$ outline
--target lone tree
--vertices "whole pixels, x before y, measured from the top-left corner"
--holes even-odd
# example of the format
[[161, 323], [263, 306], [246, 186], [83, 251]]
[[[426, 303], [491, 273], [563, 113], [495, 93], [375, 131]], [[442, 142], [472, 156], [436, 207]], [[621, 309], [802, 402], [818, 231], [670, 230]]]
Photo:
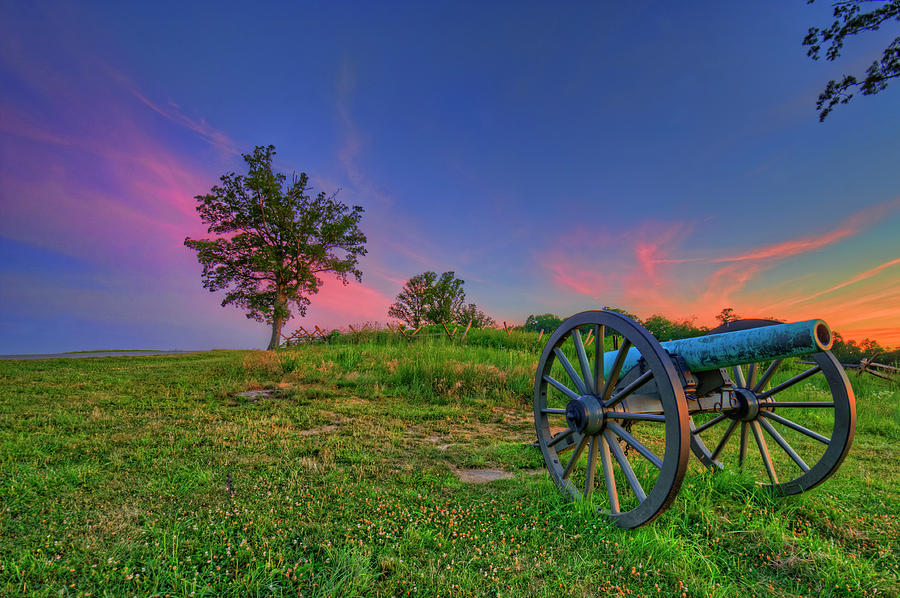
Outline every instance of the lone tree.
[[361, 282], [362, 274], [358, 267], [358, 258], [366, 254], [366, 236], [357, 228], [364, 210], [359, 206], [349, 207], [322, 192], [312, 198], [307, 174], [301, 173], [287, 186], [285, 174], [272, 172], [272, 159], [276, 152], [274, 146], [256, 146], [252, 153], [242, 155], [248, 167], [247, 176], [228, 172], [220, 178], [221, 184], [213, 186], [208, 194], [196, 196], [198, 211], [213, 239], [185, 239], [184, 244], [197, 252], [198, 261], [203, 265], [203, 286], [211, 291], [227, 290], [222, 306], [233, 304], [246, 310], [248, 318], [271, 324], [272, 331], [268, 349], [277, 349], [283, 324], [292, 316], [291, 305], [302, 316], [322, 283], [320, 275], [331, 272], [346, 285], [351, 275]]
[[395, 303], [390, 306], [388, 316], [398, 319], [413, 327], [417, 327], [424, 323], [441, 324], [454, 322], [467, 325], [471, 322], [474, 328], [492, 325], [494, 320], [479, 310], [475, 304], [465, 304], [464, 281], [456, 277], [453, 271], [445, 272], [439, 276], [434, 272], [429, 271], [411, 277], [398, 295]]
[[412, 327], [417, 328], [427, 321], [429, 307], [431, 299], [431, 292], [437, 277], [434, 272], [426, 272], [412, 277], [405, 283], [404, 287], [398, 295], [395, 303], [389, 307], [388, 315], [404, 322]]
[[[803, 41], [803, 46], [809, 46], [807, 55], [815, 60], [819, 60], [823, 45], [828, 44], [825, 56], [827, 60], [834, 61], [839, 57], [846, 37], [865, 31], [879, 30], [883, 22], [900, 21], [900, 0], [836, 0], [832, 2], [834, 22], [827, 28], [810, 27]], [[865, 95], [873, 95], [885, 89], [890, 79], [900, 77], [900, 37], [896, 37], [883, 51], [881, 58], [870, 65], [862, 82], [853, 75], [845, 75], [841, 81], [830, 80], [818, 98], [816, 106], [819, 111], [819, 120], [823, 122], [836, 105], [848, 103], [856, 90]], [[866, 12], [861, 11], [862, 5], [875, 8]]]
[[727, 307], [729, 308], [723, 308], [719, 314], [715, 316], [722, 326], [724, 325], [737, 320], [741, 319], [741, 317], [735, 313], [733, 308]]

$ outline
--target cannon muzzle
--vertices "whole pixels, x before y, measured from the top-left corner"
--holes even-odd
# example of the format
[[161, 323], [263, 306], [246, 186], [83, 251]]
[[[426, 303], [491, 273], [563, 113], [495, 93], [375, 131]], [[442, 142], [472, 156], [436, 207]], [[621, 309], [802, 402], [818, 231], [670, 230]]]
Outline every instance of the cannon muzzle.
[[[669, 354], [679, 356], [690, 371], [700, 372], [744, 364], [805, 355], [829, 350], [834, 342], [831, 328], [823, 320], [815, 319], [801, 322], [782, 324], [660, 343]], [[636, 365], [641, 356], [637, 349], [630, 348], [622, 368], [623, 373]], [[609, 351], [604, 354], [605, 374], [609, 375], [619, 351]]]

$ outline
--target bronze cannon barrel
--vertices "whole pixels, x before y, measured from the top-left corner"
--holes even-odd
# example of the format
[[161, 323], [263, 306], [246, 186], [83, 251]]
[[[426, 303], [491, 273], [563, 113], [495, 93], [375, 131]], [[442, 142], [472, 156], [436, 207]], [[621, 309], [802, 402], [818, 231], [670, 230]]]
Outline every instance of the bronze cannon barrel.
[[[748, 363], [781, 359], [829, 350], [834, 342], [831, 328], [820, 318], [806, 321], [782, 324], [692, 338], [669, 341], [660, 344], [670, 354], [679, 356], [690, 371], [700, 372]], [[632, 347], [627, 354], [621, 371], [625, 372], [638, 363], [641, 354]], [[605, 375], [609, 375], [618, 352], [614, 350], [604, 353]]]

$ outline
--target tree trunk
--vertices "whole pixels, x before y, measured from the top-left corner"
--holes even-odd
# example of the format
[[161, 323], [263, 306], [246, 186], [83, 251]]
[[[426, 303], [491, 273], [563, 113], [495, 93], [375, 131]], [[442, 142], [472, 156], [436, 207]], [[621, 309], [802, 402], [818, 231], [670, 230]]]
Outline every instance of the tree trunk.
[[281, 329], [283, 324], [281, 318], [277, 317], [273, 319], [272, 328], [272, 333], [269, 344], [266, 350], [272, 350], [277, 349], [280, 343], [280, 337]]
[[267, 350], [272, 350], [277, 349], [280, 344], [281, 331], [284, 321], [281, 315], [281, 309], [285, 304], [285, 300], [279, 292], [277, 295], [275, 308], [273, 316], [272, 327], [272, 333]]

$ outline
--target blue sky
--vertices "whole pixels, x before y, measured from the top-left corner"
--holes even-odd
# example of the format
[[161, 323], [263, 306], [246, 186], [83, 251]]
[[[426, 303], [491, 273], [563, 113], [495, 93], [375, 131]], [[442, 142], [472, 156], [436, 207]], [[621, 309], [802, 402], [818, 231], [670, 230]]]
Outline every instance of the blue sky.
[[814, 101], [828, 79], [862, 71], [897, 33], [897, 26], [849, 40], [839, 62], [811, 61], [800, 44], [808, 26], [830, 23], [830, 5], [799, 2], [742, 3], [473, 3], [142, 3], [5, 3], [0, 15], [0, 353], [111, 348], [259, 347], [267, 341], [267, 331], [201, 288], [198, 263], [180, 241], [204, 232], [193, 210], [193, 196], [207, 191], [222, 173], [242, 168], [240, 154], [259, 144], [275, 144], [279, 169], [308, 173], [317, 187], [367, 209], [362, 225], [370, 240], [362, 285], [326, 284], [301, 324], [328, 327], [386, 319], [387, 306], [408, 277], [425, 270], [453, 270], [466, 281], [467, 296], [499, 320], [522, 321], [530, 313], [567, 313], [616, 304], [645, 317], [655, 313], [707, 323], [727, 305], [742, 315], [794, 319], [821, 317], [849, 336], [900, 345], [900, 143], [900, 85], [873, 97], [858, 97], [819, 124]]

